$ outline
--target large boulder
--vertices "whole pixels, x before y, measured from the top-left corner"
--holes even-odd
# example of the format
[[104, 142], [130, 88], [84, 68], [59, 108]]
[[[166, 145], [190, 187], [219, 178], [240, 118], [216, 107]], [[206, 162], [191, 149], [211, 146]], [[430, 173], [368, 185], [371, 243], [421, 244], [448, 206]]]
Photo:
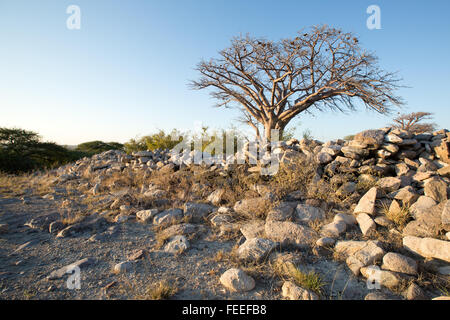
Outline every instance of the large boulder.
[[425, 183], [424, 187], [424, 191], [425, 195], [431, 198], [437, 202], [442, 202], [447, 200], [447, 184], [442, 180], [437, 178], [433, 178]]
[[367, 241], [354, 241], [350, 240], [348, 241], [340, 241], [336, 243], [335, 250], [338, 253], [347, 256], [346, 262], [349, 268], [355, 276], [359, 275], [361, 268], [370, 265], [374, 264], [375, 261], [379, 260], [383, 257], [385, 253], [383, 249], [379, 246], [378, 242], [371, 240]]
[[450, 200], [447, 200], [442, 211], [441, 218], [441, 222], [443, 227], [446, 231], [450, 231]]
[[383, 269], [391, 271], [403, 273], [413, 275], [417, 274], [418, 267], [417, 262], [413, 259], [397, 253], [389, 252], [383, 258], [382, 270]]
[[426, 258], [434, 258], [442, 260], [450, 263], [450, 241], [439, 240], [432, 238], [421, 238], [413, 236], [407, 236], [403, 238], [403, 246], [407, 249]]
[[365, 213], [369, 215], [373, 215], [375, 212], [375, 202], [377, 197], [378, 189], [375, 187], [373, 187], [360, 199], [355, 209], [354, 210], [354, 214], [356, 215], [361, 213]]
[[376, 224], [374, 221], [368, 214], [364, 213], [360, 213], [356, 218], [357, 222], [358, 222], [360, 229], [363, 235], [365, 235], [375, 230], [376, 230]]
[[286, 281], [283, 283], [282, 290], [282, 296], [290, 300], [319, 300], [319, 297], [313, 292], [309, 290], [300, 287], [294, 284], [294, 283], [290, 281]]
[[245, 199], [236, 202], [233, 208], [236, 213], [251, 217], [255, 217], [263, 215], [267, 211], [267, 207], [270, 205], [270, 201], [266, 198], [262, 197], [253, 198]]
[[254, 261], [258, 262], [264, 258], [275, 248], [276, 244], [272, 241], [268, 239], [256, 238], [251, 238], [253, 239], [248, 239], [237, 249], [237, 253], [240, 260], [247, 261]]
[[281, 222], [277, 221], [268, 221], [265, 225], [265, 232], [268, 238], [274, 241], [279, 243], [284, 246], [293, 246], [303, 248], [308, 247], [316, 241], [318, 237], [317, 233], [312, 229], [306, 226], [303, 226], [292, 222], [286, 221]]
[[241, 225], [240, 230], [246, 239], [250, 239], [254, 238], [263, 237], [265, 228], [265, 222], [262, 220], [252, 220]]
[[382, 145], [384, 140], [385, 135], [384, 131], [380, 130], [366, 130], [355, 135], [354, 140], [362, 143], [378, 147]]
[[200, 203], [187, 202], [184, 206], [184, 216], [188, 217], [192, 222], [202, 222], [209, 214], [213, 212], [213, 211], [216, 207], [208, 204]]
[[296, 213], [295, 217], [298, 222], [308, 222], [317, 220], [321, 220], [325, 218], [325, 211], [321, 208], [305, 204], [299, 204], [296, 208]]
[[153, 222], [156, 225], [164, 226], [168, 226], [182, 219], [183, 215], [183, 211], [182, 210], [178, 208], [173, 208], [175, 209], [169, 209], [162, 212], [158, 214], [154, 217]]

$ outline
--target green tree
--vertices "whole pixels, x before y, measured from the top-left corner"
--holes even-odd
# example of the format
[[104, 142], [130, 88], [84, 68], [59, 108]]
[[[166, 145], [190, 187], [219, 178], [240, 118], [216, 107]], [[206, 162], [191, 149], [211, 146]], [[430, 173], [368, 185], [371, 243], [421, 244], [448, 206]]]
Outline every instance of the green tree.
[[41, 142], [38, 134], [34, 132], [21, 129], [11, 128], [0, 128], [0, 171], [4, 171], [10, 173], [14, 173], [25, 172], [33, 170], [52, 167], [76, 160], [86, 155], [78, 152], [71, 151], [61, 146], [51, 142]]

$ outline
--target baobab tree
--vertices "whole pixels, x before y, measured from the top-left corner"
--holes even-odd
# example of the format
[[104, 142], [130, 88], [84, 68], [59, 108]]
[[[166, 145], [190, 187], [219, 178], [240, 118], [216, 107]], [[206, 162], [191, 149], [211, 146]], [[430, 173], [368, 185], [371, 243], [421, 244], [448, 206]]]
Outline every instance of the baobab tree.
[[431, 119], [433, 114], [429, 112], [414, 112], [407, 114], [402, 114], [393, 120], [395, 122], [390, 126], [393, 128], [398, 128], [402, 129], [418, 134], [418, 133], [431, 132], [435, 130], [436, 125], [433, 123], [423, 123], [422, 121]]
[[219, 107], [238, 107], [244, 116], [240, 119], [255, 128], [257, 137], [260, 137], [260, 124], [264, 129], [264, 137], [271, 139], [271, 129], [277, 129], [282, 133], [287, 124], [295, 117], [303, 112], [310, 112], [314, 109], [346, 111], [355, 110], [359, 104], [380, 113], [387, 113], [394, 107], [402, 104], [402, 99], [394, 94], [400, 80], [395, 73], [382, 70], [378, 65], [378, 58], [373, 54], [365, 51], [360, 47], [358, 38], [351, 33], [345, 33], [340, 30], [326, 26], [315, 26], [306, 31], [300, 31], [296, 37], [291, 39], [283, 39], [277, 42], [249, 36], [240, 36], [232, 39], [231, 46], [219, 52], [219, 57], [201, 61], [195, 69], [201, 74], [199, 79], [190, 83], [192, 89], [201, 89], [210, 88], [212, 97], [217, 98]]

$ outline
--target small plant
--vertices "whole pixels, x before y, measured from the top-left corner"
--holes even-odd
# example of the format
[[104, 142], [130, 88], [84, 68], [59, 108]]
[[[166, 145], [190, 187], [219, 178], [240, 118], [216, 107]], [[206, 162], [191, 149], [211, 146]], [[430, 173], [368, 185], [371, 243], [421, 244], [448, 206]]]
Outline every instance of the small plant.
[[409, 210], [410, 210], [410, 206], [409, 205], [401, 204], [403, 205], [397, 209], [399, 210], [394, 210], [384, 202], [382, 202], [382, 211], [386, 217], [394, 223], [397, 227], [402, 228], [405, 226], [409, 219], [410, 215]]
[[213, 258], [213, 261], [218, 262], [222, 262], [228, 260], [230, 257], [229, 253], [228, 253], [223, 250], [219, 250]]
[[303, 288], [308, 289], [314, 292], [320, 296], [321, 294], [322, 296], [322, 289], [325, 285], [325, 283], [319, 274], [314, 271], [310, 271], [307, 273], [302, 271], [297, 268], [291, 270], [291, 276], [296, 283]]
[[306, 273], [302, 271], [298, 268], [291, 262], [282, 262], [280, 261], [271, 266], [274, 271], [278, 276], [282, 277], [286, 276], [290, 278], [298, 285], [305, 289], [308, 289], [314, 292], [321, 297], [322, 294], [322, 289], [326, 284], [320, 275], [316, 271], [312, 270]]
[[164, 300], [168, 299], [174, 295], [178, 292], [177, 288], [168, 283], [166, 280], [164, 280], [159, 282], [159, 283], [148, 288], [145, 294], [142, 298], [149, 300]]

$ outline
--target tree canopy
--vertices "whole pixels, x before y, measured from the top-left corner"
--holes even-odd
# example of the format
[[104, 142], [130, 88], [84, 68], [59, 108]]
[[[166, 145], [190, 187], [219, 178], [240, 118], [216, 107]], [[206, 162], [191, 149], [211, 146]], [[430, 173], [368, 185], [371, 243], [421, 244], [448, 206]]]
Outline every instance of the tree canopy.
[[242, 112], [242, 121], [252, 126], [260, 137], [260, 124], [264, 127], [265, 136], [270, 139], [271, 129], [283, 130], [292, 119], [303, 112], [314, 109], [323, 110], [330, 109], [342, 111], [355, 110], [359, 102], [370, 110], [385, 114], [394, 107], [402, 104], [401, 98], [394, 93], [399, 86], [399, 79], [394, 72], [384, 71], [378, 65], [378, 57], [362, 49], [356, 36], [328, 26], [315, 26], [306, 31], [300, 31], [296, 37], [273, 41], [248, 35], [236, 37], [231, 41], [231, 46], [220, 51], [219, 57], [201, 61], [195, 69], [200, 73], [200, 78], [190, 83], [191, 89], [211, 89], [211, 95], [218, 100], [217, 107], [238, 107]]

